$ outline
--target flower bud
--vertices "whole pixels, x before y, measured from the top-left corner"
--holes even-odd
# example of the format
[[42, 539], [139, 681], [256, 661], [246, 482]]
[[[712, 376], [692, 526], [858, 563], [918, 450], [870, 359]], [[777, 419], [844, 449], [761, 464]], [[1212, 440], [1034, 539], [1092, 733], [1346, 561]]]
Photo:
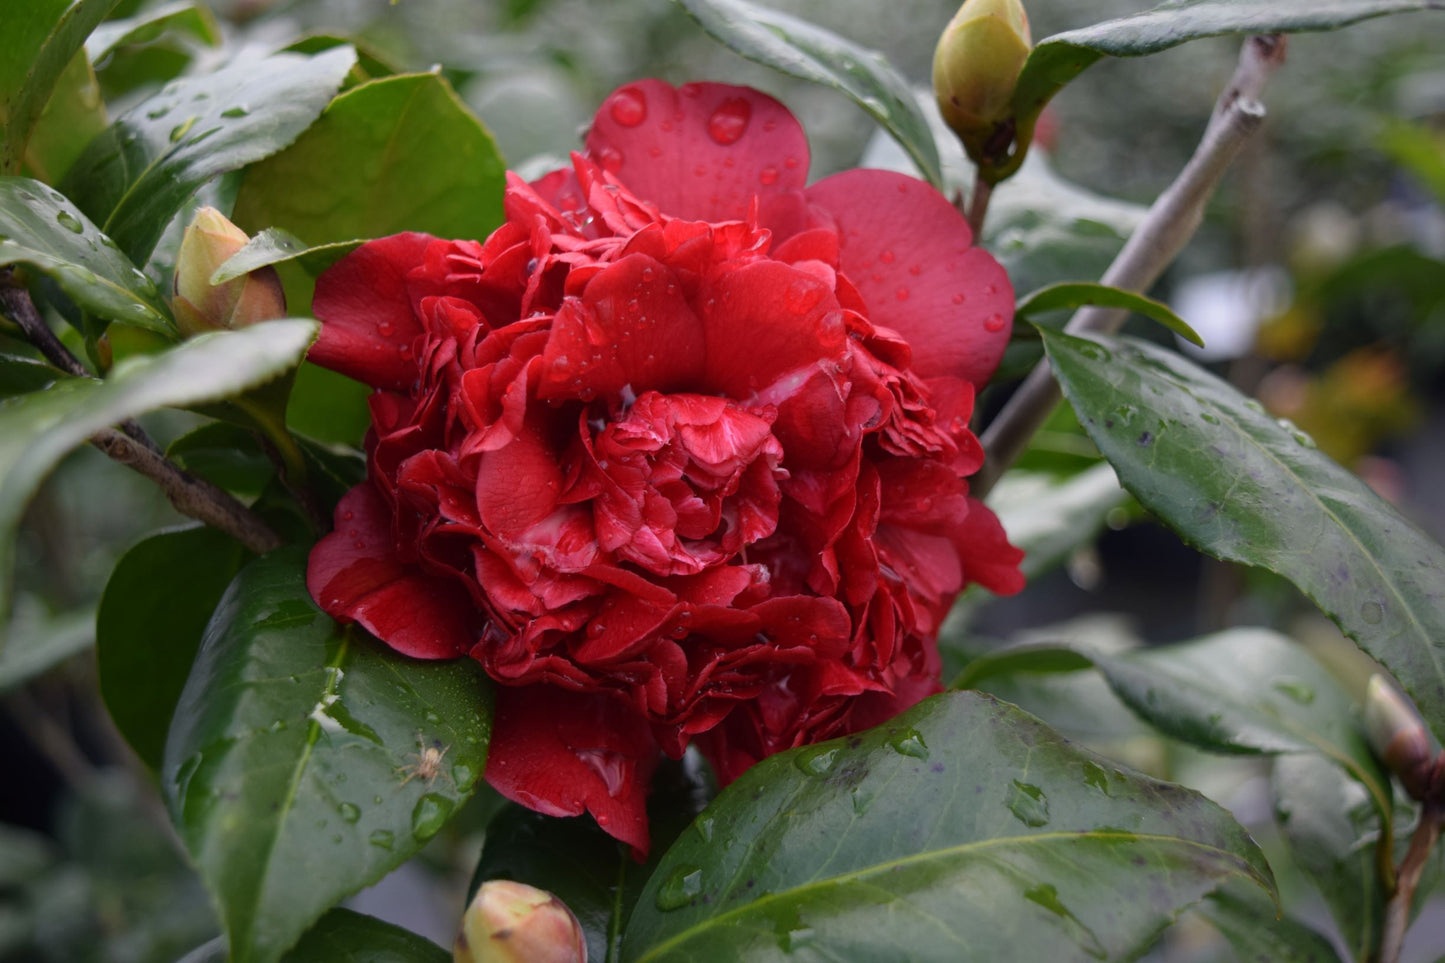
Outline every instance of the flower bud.
[[1379, 674], [1371, 676], [1367, 685], [1364, 703], [1364, 726], [1370, 746], [1389, 771], [1398, 777], [1412, 797], [1420, 799], [1427, 793], [1436, 753], [1432, 740], [1422, 720], [1412, 706]]
[[945, 29], [936, 48], [933, 64], [933, 85], [944, 120], [965, 142], [980, 135], [987, 136], [995, 124], [1008, 118], [1018, 75], [1031, 49], [1031, 40], [1027, 16], [1019, 0], [966, 0]]
[[214, 330], [242, 327], [262, 321], [283, 317], [286, 312], [285, 298], [279, 278], [274, 269], [268, 266], [217, 285], [210, 284], [211, 275], [250, 240], [248, 236], [214, 208], [202, 207], [185, 231], [176, 262], [172, 308], [183, 334], [191, 336]]
[[586, 963], [587, 949], [581, 926], [569, 908], [553, 894], [525, 884], [504, 880], [492, 880], [482, 884], [465, 913], [454, 947], [454, 963]]

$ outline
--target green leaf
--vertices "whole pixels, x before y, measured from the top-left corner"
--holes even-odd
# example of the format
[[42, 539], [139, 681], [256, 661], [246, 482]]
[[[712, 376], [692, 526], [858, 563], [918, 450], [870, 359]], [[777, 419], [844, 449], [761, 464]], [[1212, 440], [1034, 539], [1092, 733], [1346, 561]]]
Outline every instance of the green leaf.
[[[1275, 760], [1272, 781], [1276, 819], [1295, 865], [1323, 896], [1354, 959], [1364, 960], [1377, 948], [1383, 925], [1386, 894], [1380, 874], [1379, 814], [1363, 787], [1318, 755], [1290, 755]], [[1387, 848], [1383, 853], [1386, 860], [1393, 858]]]
[[1016, 317], [1028, 319], [1033, 315], [1059, 310], [1073, 310], [1090, 305], [1121, 309], [1141, 314], [1159, 322], [1170, 330], [1198, 346], [1203, 346], [1204, 342], [1197, 332], [1165, 304], [1134, 292], [1090, 282], [1061, 282], [1036, 290], [1020, 300], [1016, 308]]
[[91, 62], [98, 63], [121, 46], [152, 42], [171, 30], [186, 33], [209, 46], [218, 46], [222, 39], [221, 32], [213, 14], [205, 7], [189, 2], [175, 2], [153, 8], [133, 17], [109, 21], [98, 27], [84, 43]]
[[[392, 870], [428, 841], [472, 790], [483, 769], [490, 726], [490, 701], [485, 676], [473, 661], [426, 662], [407, 659], [355, 629], [344, 630], [316, 607], [305, 586], [306, 553], [284, 548], [243, 568], [216, 610], [176, 711], [166, 749], [161, 785], [176, 826], [219, 910], [235, 963], [276, 961], [330, 906]], [[435, 778], [418, 777], [415, 768], [424, 753], [443, 753]]]
[[107, 127], [107, 114], [101, 91], [89, 58], [79, 51], [71, 60], [57, 80], [50, 99], [35, 124], [25, 149], [23, 172], [47, 183], [56, 183], [68, 170], [91, 140]]
[[18, 172], [31, 133], [58, 80], [87, 37], [115, 5], [115, 0], [27, 0], [24, 4], [12, 5], [5, 13], [4, 56], [0, 56], [0, 175]]
[[0, 653], [0, 694], [13, 689], [46, 672], [73, 656], [89, 649], [95, 641], [95, 610], [69, 611], [54, 616], [44, 613], [40, 604], [36, 601], [33, 606], [17, 605], [17, 614], [10, 630], [11, 639]]
[[1233, 884], [1228, 884], [1211, 895], [1201, 904], [1200, 914], [1216, 926], [1232, 946], [1238, 960], [1255, 960], [1273, 963], [1340, 963], [1339, 957], [1328, 939], [1315, 930], [1291, 917], [1277, 918], [1277, 908], [1268, 900], [1259, 897], [1254, 889]]
[[1210, 751], [1232, 753], [1265, 753], [1320, 752], [1333, 760], [1366, 786], [1379, 812], [1388, 819], [1393, 800], [1390, 781], [1370, 751], [1356, 720], [1354, 702], [1329, 672], [1291, 639], [1266, 629], [1242, 627], [1174, 646], [1108, 654], [1086, 645], [1033, 645], [1001, 650], [972, 662], [955, 685], [968, 688], [995, 674], [1019, 671], [1067, 671], [1081, 667], [1079, 659], [1093, 663], [1122, 701], [1145, 721], [1169, 736]]
[[468, 894], [473, 895], [483, 882], [494, 879], [516, 880], [557, 895], [577, 917], [586, 937], [589, 960], [616, 960], [624, 924], [645, 884], [668, 847], [715, 794], [691, 755], [678, 762], [665, 761], [655, 776], [648, 806], [652, 851], [647, 863], [640, 865], [633, 859], [630, 848], [605, 833], [591, 818], [560, 818], [545, 816], [510, 803], [488, 823], [485, 845]]
[[1019, 118], [1035, 117], [1062, 87], [1103, 56], [1130, 57], [1152, 54], [1189, 41], [1211, 36], [1330, 30], [1373, 17], [1413, 11], [1445, 8], [1443, 0], [1329, 0], [1320, 3], [1309, 0], [1170, 0], [1153, 9], [1052, 36], [1036, 44], [1020, 72], [1013, 102]]
[[298, 259], [307, 272], [315, 276], [364, 242], [360, 239], [335, 242], [311, 247], [290, 232], [274, 227], [261, 230], [241, 249], [215, 270], [208, 281], [213, 285], [218, 285], [264, 267]]
[[882, 727], [852, 737], [775, 755], [754, 766], [722, 793], [668, 852], [636, 905], [624, 937], [624, 958], [630, 961], [715, 959], [782, 960], [793, 954], [820, 959], [894, 959], [905, 946], [911, 960], [965, 961], [1133, 958], [1182, 910], [1228, 878], [1246, 878], [1272, 892], [1271, 874], [1253, 841], [1222, 809], [1192, 791], [1121, 770], [1105, 758], [1080, 750], [1030, 716], [978, 693], [953, 693], [930, 698]]
[[178, 335], [160, 300], [154, 284], [78, 208], [57, 191], [37, 181], [16, 177], [0, 177], [0, 265], [25, 265], [50, 277], [79, 307], [101, 317], [134, 325], [174, 338]]
[[1445, 139], [1423, 124], [1411, 124], [1397, 121], [1386, 125], [1379, 138], [1380, 145], [1395, 161], [1414, 175], [1417, 180], [1433, 194], [1438, 203], [1445, 203]]
[[353, 50], [341, 48], [310, 57], [288, 53], [238, 61], [216, 72], [173, 82], [120, 117], [89, 146], [65, 179], [65, 190], [136, 262], [146, 261], [169, 221], [201, 185], [218, 175], [260, 160], [287, 146], [318, 117], [356, 60]]
[[[302, 937], [299, 943], [282, 957], [282, 963], [449, 963], [451, 955], [430, 941], [405, 929], [347, 909], [337, 908], [329, 911]], [[187, 954], [179, 963], [228, 963], [229, 957], [225, 938], [218, 938]]]
[[211, 614], [245, 558], [245, 550], [225, 533], [202, 526], [157, 533], [132, 546], [117, 562], [103, 591], [95, 627], [100, 693], [118, 730], [148, 767], [159, 770], [170, 722]]
[[166, 449], [167, 456], [188, 471], [234, 494], [246, 497], [259, 495], [275, 475], [275, 466], [266, 455], [253, 433], [239, 426], [216, 420], [201, 426], [176, 439]]
[[285, 151], [247, 170], [232, 217], [246, 231], [278, 227], [318, 244], [381, 236], [409, 229], [446, 237], [485, 238], [501, 221], [505, 166], [490, 136], [439, 74], [429, 73], [389, 77], [365, 83], [337, 97], [311, 129]]
[[1092, 542], [1103, 529], [1109, 513], [1125, 504], [1128, 498], [1109, 465], [1099, 463], [1069, 478], [1058, 480], [1042, 473], [1014, 472], [1005, 475], [990, 494], [989, 505], [998, 514], [1011, 543], [1025, 551], [1020, 569], [1030, 580], [1062, 564], [1077, 549]]
[[1087, 339], [1042, 330], [1049, 357], [1066, 396], [1124, 486], [1146, 507], [1188, 542], [1216, 558], [1255, 565], [1281, 574], [1307, 595], [1366, 651], [1393, 671], [1437, 734], [1445, 733], [1445, 552], [1354, 476], [1318, 452], [1307, 435], [1273, 420], [1236, 390], [1175, 353], [1133, 339], [1098, 337]]
[[908, 82], [877, 52], [858, 45], [819, 26], [745, 0], [678, 0], [693, 18], [715, 39], [744, 57], [789, 75], [830, 87], [845, 94], [882, 125], [908, 153], [925, 178], [941, 190], [943, 183], [938, 148]]
[[46, 390], [19, 396], [0, 404], [0, 626], [7, 612], [15, 532], [25, 506], [50, 470], [71, 450], [102, 429], [153, 410], [216, 401], [269, 381], [295, 366], [315, 335], [317, 324], [309, 319], [269, 322], [240, 330], [203, 335], [159, 354], [118, 364], [106, 381], [75, 378], [59, 381]]

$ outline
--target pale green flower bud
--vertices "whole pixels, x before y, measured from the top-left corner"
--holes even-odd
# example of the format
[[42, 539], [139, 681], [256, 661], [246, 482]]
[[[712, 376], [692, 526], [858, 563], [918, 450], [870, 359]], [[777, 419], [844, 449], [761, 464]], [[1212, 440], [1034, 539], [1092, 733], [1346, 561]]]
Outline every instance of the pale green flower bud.
[[482, 884], [465, 913], [454, 947], [454, 963], [587, 963], [587, 949], [581, 926], [569, 908], [553, 894], [525, 884], [504, 880], [492, 880]]
[[942, 34], [935, 51], [932, 74], [935, 93], [944, 120], [961, 139], [972, 160], [984, 167], [998, 164], [1000, 158], [991, 155], [1001, 149], [994, 143], [1001, 127], [1005, 127], [1003, 149], [1012, 142], [1013, 97], [1018, 76], [1032, 46], [1027, 16], [1019, 0], [965, 0]]
[[250, 241], [248, 236], [214, 208], [202, 207], [183, 235], [174, 275], [172, 310], [183, 333], [192, 336], [208, 331], [242, 327], [262, 321], [284, 317], [286, 313], [285, 297], [279, 278], [273, 268], [266, 267], [218, 285], [212, 285], [209, 279], [218, 268]]
[[1363, 713], [1364, 728], [1371, 748], [1390, 772], [1397, 776], [1411, 796], [1418, 799], [1424, 798], [1428, 790], [1437, 753], [1430, 735], [1418, 713], [1382, 676], [1377, 674], [1371, 677], [1367, 685]]

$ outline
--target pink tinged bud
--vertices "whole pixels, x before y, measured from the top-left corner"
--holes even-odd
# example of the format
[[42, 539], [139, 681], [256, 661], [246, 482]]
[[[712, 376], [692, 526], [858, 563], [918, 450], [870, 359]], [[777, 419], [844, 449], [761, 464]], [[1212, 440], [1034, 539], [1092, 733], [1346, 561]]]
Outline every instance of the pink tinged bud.
[[959, 137], [977, 163], [998, 125], [1012, 117], [1012, 102], [1017, 79], [1032, 46], [1026, 11], [1018, 0], [965, 0], [940, 37], [933, 60], [933, 86], [943, 118]]
[[482, 884], [465, 913], [454, 947], [454, 963], [587, 963], [587, 949], [581, 926], [572, 911], [560, 900], [550, 893], [525, 884], [504, 880], [493, 880]]
[[1418, 713], [1384, 677], [1378, 674], [1371, 677], [1367, 685], [1363, 713], [1364, 728], [1371, 748], [1390, 772], [1396, 776], [1413, 798], [1421, 799], [1427, 794], [1437, 752], [1431, 737]]
[[184, 233], [175, 269], [173, 309], [178, 325], [188, 337], [207, 331], [241, 327], [286, 316], [285, 298], [279, 278], [274, 269], [267, 267], [217, 285], [210, 284], [210, 276], [249, 241], [249, 237], [216, 209], [205, 207], [200, 209]]

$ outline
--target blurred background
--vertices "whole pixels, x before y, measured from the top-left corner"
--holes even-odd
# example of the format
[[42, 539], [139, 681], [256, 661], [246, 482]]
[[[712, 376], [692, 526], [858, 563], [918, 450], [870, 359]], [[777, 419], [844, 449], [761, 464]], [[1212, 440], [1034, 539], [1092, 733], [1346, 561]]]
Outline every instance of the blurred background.
[[[1154, 291], [1206, 337], [1203, 362], [1297, 426], [1434, 536], [1445, 540], [1445, 17], [1414, 15], [1366, 22], [1336, 33], [1292, 36], [1288, 62], [1266, 89], [1269, 120], [1227, 178], [1199, 235]], [[183, 522], [144, 480], [84, 449], [54, 474], [30, 511], [19, 550], [17, 617], [0, 674], [0, 961], [173, 961], [217, 932], [214, 918], [172, 835], [148, 774], [111, 728], [95, 692], [93, 610], [115, 558], [144, 533]], [[836, 92], [781, 76], [722, 49], [669, 0], [237, 0], [212, 4], [226, 41], [215, 49], [173, 33], [120, 51], [96, 68], [116, 113], [188, 62], [205, 66], [249, 48], [277, 48], [307, 34], [353, 37], [367, 54], [397, 70], [440, 69], [492, 132], [511, 166], [538, 172], [577, 145], [596, 105], [617, 84], [641, 76], [751, 84], [778, 96], [803, 122], [813, 145], [813, 178], [860, 164], [898, 165], [898, 154], [857, 107]], [[1009, 267], [1020, 295], [1053, 280], [1096, 280], [1143, 210], [1187, 160], [1237, 59], [1237, 39], [1191, 43], [1146, 59], [1100, 61], [1053, 101], [1026, 171], [999, 191], [983, 240]], [[1150, 520], [1106, 479], [1087, 515], [1098, 539], [1059, 552], [1058, 566], [1010, 601], [967, 596], [964, 651], [1029, 637], [1099, 638], [1111, 645], [1159, 645], [1233, 625], [1267, 625], [1292, 633], [1360, 686], [1366, 671], [1330, 625], [1280, 579], [1203, 559]], [[1320, 900], [1278, 853], [1265, 763], [1202, 757], [1165, 741], [1136, 722], [1091, 674], [997, 690], [1070, 734], [1151, 773], [1194, 785], [1233, 809], [1268, 848], [1291, 911], [1327, 929]], [[484, 792], [420, 857], [348, 904], [449, 943], [494, 798]], [[770, 4], [880, 50], [914, 83], [926, 83], [935, 39], [957, 5], [941, 0], [776, 0]], [[1031, 522], [1033, 484], [1097, 478], [1098, 456], [1066, 411], [1057, 413], [995, 502], [1012, 531]], [[1035, 39], [1148, 7], [1138, 0], [1027, 0]], [[1229, 958], [1206, 926], [1185, 920], [1151, 958], [1188, 962]], [[1445, 923], [1415, 930], [1405, 959], [1434, 960], [1445, 950]], [[191, 424], [175, 415], [146, 423], [164, 441]], [[1008, 361], [1022, 373], [1038, 353], [1021, 343]], [[981, 399], [984, 412], [996, 410], [1006, 385]]]

